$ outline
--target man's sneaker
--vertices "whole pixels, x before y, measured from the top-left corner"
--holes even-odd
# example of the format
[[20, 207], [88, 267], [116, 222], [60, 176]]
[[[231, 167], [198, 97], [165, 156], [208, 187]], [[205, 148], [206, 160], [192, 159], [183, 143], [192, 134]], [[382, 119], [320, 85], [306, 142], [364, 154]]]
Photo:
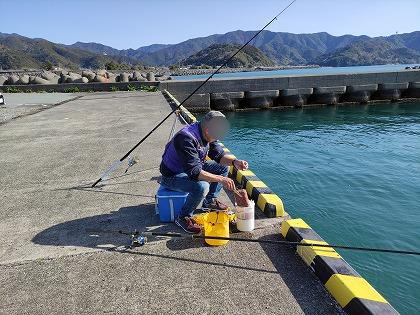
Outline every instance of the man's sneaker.
[[195, 222], [192, 218], [188, 217], [179, 217], [175, 220], [175, 224], [182, 228], [185, 232], [193, 234], [199, 234], [201, 231], [201, 226], [195, 223]]
[[227, 205], [221, 202], [217, 199], [215, 198], [210, 202], [203, 200], [202, 208], [206, 209], [217, 210], [226, 211], [230, 208]]
[[210, 212], [210, 210], [209, 209], [201, 208], [197, 208], [199, 209], [194, 210], [194, 215], [205, 214]]

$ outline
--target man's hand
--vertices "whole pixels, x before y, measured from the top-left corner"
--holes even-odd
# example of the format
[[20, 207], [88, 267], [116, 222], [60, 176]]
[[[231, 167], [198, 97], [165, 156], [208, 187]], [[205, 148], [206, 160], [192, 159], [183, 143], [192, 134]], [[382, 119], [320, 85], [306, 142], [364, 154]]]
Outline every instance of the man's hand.
[[244, 170], [248, 169], [248, 162], [244, 160], [235, 160], [234, 163], [233, 163], [236, 168], [240, 170]]
[[231, 191], [235, 190], [236, 189], [234, 181], [230, 178], [221, 176], [220, 182], [223, 186], [225, 188]]

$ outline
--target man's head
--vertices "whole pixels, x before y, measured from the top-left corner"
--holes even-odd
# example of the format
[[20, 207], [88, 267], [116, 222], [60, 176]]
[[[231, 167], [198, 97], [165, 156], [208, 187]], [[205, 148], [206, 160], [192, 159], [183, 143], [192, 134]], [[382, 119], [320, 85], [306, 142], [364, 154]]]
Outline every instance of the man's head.
[[212, 142], [223, 138], [229, 130], [230, 126], [229, 123], [224, 114], [219, 111], [210, 111], [202, 118], [200, 122], [202, 131], [205, 138], [208, 142]]

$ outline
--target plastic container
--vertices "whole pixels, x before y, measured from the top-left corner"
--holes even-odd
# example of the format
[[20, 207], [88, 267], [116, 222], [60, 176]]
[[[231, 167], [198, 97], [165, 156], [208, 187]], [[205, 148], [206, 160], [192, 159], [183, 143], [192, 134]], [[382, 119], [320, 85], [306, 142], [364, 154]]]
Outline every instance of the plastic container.
[[255, 226], [254, 213], [255, 205], [254, 201], [250, 200], [249, 202], [249, 206], [245, 207], [239, 207], [239, 205], [236, 209], [236, 215], [237, 229], [240, 231], [249, 232], [254, 230]]
[[160, 220], [162, 222], [172, 222], [176, 219], [185, 203], [188, 193], [174, 191], [170, 190], [165, 187], [161, 185], [158, 190], [156, 196], [156, 214], [159, 214]]
[[[204, 236], [229, 237], [229, 221], [230, 217], [226, 212], [222, 211], [213, 211], [207, 213], [198, 215], [194, 217], [197, 223], [203, 225]], [[225, 245], [229, 240], [205, 239], [206, 243], [212, 246], [218, 246]]]

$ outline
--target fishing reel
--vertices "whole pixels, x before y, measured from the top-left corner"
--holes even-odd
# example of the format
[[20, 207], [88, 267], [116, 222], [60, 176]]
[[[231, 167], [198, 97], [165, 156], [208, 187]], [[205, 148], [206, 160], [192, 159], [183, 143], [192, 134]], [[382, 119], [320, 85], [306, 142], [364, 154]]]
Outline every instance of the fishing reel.
[[140, 247], [146, 244], [147, 242], [147, 237], [143, 235], [143, 234], [136, 230], [132, 231], [134, 232], [129, 233], [121, 231], [118, 232], [121, 234], [129, 235], [130, 237], [130, 245], [127, 247], [131, 249], [136, 247]]
[[130, 248], [140, 247], [146, 244], [147, 240], [147, 237], [135, 230], [131, 235], [131, 239]]
[[128, 161], [128, 165], [124, 173], [127, 173], [128, 169], [138, 163], [139, 163], [139, 159], [140, 158], [136, 157], [129, 156]]
[[131, 237], [131, 241], [130, 248], [139, 247], [145, 245], [147, 241], [147, 237], [146, 237], [142, 235], [137, 235], [139, 236], [133, 236]]

